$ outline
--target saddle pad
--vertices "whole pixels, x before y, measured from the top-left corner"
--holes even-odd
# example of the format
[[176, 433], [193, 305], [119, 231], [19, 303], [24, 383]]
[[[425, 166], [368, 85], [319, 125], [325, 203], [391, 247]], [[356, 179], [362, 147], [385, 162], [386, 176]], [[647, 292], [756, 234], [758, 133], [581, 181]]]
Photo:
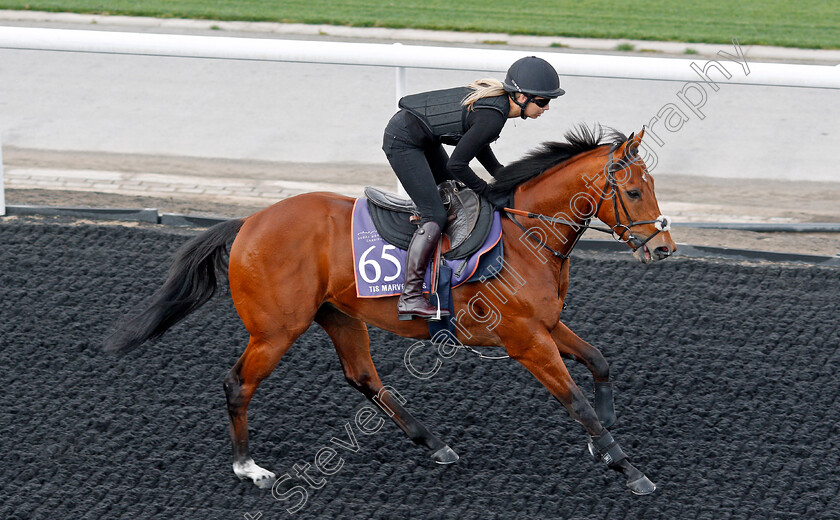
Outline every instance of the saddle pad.
[[[373, 223], [367, 199], [362, 198], [355, 201], [352, 218], [352, 244], [355, 267], [354, 271], [357, 296], [361, 298], [372, 298], [399, 295], [403, 289], [406, 251], [390, 244], [381, 237]], [[482, 256], [494, 249], [501, 239], [501, 219], [499, 214], [495, 212], [489, 234], [481, 246], [471, 257], [455, 260], [444, 260], [454, 273], [451, 284], [453, 288], [467, 281], [476, 271]], [[424, 284], [424, 292], [428, 292], [430, 284], [431, 270], [427, 267]]]

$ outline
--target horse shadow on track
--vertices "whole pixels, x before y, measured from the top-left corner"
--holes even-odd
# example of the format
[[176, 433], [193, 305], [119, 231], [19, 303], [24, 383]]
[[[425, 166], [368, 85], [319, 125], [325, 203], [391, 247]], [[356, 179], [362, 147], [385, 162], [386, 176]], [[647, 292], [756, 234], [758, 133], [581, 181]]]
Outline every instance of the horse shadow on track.
[[[269, 492], [238, 481], [232, 472], [222, 379], [247, 344], [247, 335], [224, 292], [158, 341], [120, 358], [100, 353], [99, 344], [119, 317], [161, 285], [171, 255], [185, 240], [184, 234], [165, 230], [7, 221], [0, 224], [1, 372], [0, 445], [3, 455], [0, 517], [8, 519], [53, 518], [383, 518], [573, 518], [577, 519], [630, 518], [840, 518], [840, 369], [840, 336], [837, 325], [839, 278], [837, 269], [733, 263], [677, 258], [646, 267], [619, 256], [583, 255], [574, 258], [565, 322], [606, 354], [616, 383], [618, 421], [611, 431], [659, 488], [651, 497], [633, 497], [620, 479], [585, 454], [585, 432], [525, 369], [511, 361], [483, 361], [462, 352], [443, 362], [435, 377], [420, 381], [403, 365], [403, 355], [413, 341], [371, 329], [371, 349], [383, 382], [397, 389], [412, 411], [463, 456], [455, 466], [437, 466], [389, 421], [373, 434], [361, 433], [353, 419], [369, 403], [346, 383], [330, 340], [316, 325], [303, 335], [257, 392], [249, 413], [256, 459], [307, 489], [307, 501], [294, 515], [286, 511], [299, 500], [278, 500]], [[324, 447], [335, 447], [344, 466], [310, 485], [293, 475]], [[591, 376], [580, 366], [569, 366], [580, 387], [591, 396]], [[436, 358], [431, 346], [412, 357], [413, 363], [430, 369]], [[356, 446], [343, 450], [332, 438]]]

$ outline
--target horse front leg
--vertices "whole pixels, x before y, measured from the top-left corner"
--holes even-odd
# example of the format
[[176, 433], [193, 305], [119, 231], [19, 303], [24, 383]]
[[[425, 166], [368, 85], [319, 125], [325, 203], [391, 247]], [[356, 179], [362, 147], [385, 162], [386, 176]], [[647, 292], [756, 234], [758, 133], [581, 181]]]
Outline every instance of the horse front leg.
[[564, 324], [558, 321], [557, 326], [551, 331], [551, 335], [562, 357], [570, 357], [585, 365], [593, 375], [595, 400], [594, 404], [596, 413], [603, 427], [609, 428], [615, 423], [616, 417], [614, 406], [613, 384], [609, 379], [610, 372], [609, 365], [600, 351], [596, 348], [580, 338]]
[[640, 471], [632, 465], [626, 455], [612, 436], [601, 424], [594, 410], [572, 379], [549, 332], [541, 329], [535, 334], [531, 333], [531, 341], [523, 344], [521, 338], [527, 338], [529, 332], [534, 330], [533, 323], [522, 327], [511, 327], [502, 339], [510, 356], [521, 364], [539, 380], [555, 398], [561, 402], [575, 420], [582, 424], [589, 434], [591, 443], [601, 459], [612, 469], [621, 472], [627, 479], [627, 485], [634, 493], [643, 495], [652, 493], [656, 486]]

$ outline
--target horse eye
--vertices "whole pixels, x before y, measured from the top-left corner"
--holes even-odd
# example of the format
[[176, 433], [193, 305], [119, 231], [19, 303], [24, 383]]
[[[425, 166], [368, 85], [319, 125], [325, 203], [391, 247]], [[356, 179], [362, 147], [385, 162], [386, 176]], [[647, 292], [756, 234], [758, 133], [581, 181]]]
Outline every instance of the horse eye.
[[627, 190], [626, 193], [630, 199], [634, 199], [634, 200], [642, 198], [641, 197], [641, 191], [637, 189], [633, 189], [631, 190]]

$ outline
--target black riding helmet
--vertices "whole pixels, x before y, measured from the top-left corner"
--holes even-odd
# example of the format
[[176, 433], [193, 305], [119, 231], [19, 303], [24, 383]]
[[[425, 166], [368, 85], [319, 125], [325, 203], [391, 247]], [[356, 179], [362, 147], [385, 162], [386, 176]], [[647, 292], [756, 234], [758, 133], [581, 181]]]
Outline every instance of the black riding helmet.
[[[552, 99], [562, 96], [565, 92], [560, 86], [560, 81], [557, 73], [551, 64], [544, 60], [535, 56], [529, 56], [518, 60], [510, 66], [503, 84], [510, 97], [521, 109], [521, 117], [525, 120], [525, 107], [536, 97], [542, 97]], [[528, 96], [524, 104], [515, 99], [515, 93], [522, 93]]]

